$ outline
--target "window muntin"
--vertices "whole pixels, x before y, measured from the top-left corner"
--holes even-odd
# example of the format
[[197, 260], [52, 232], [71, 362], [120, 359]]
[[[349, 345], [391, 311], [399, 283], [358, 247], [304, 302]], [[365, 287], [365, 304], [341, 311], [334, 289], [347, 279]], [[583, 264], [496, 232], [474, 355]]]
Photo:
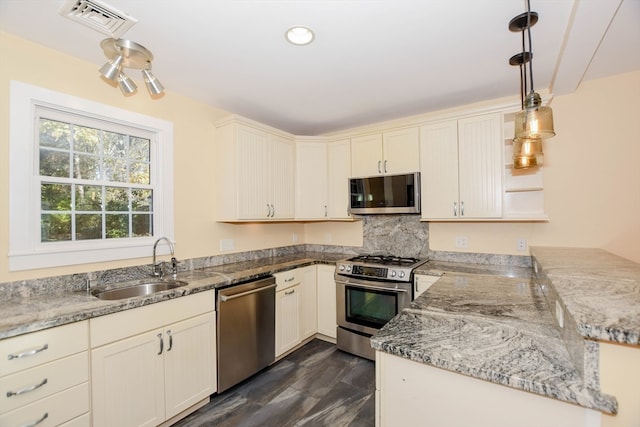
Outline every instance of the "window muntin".
[[60, 113], [44, 108], [38, 108], [39, 178], [41, 182], [40, 189], [41, 243], [99, 239], [129, 238], [153, 236], [153, 186], [151, 180], [151, 157], [152, 137], [146, 132], [131, 128], [125, 133], [108, 130], [106, 122], [101, 128], [75, 124], [82, 119], [66, 113], [65, 121], [59, 120]]

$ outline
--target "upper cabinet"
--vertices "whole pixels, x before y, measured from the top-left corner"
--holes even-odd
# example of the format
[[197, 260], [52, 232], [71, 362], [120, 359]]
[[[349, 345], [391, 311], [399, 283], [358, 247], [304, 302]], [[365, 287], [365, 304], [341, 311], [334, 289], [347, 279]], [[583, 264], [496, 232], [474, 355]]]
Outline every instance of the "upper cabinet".
[[292, 136], [233, 115], [232, 118], [219, 124], [216, 129], [216, 155], [217, 219], [223, 221], [262, 220], [271, 220], [294, 219], [294, 141]]
[[419, 171], [419, 129], [416, 127], [351, 138], [351, 168], [352, 176], [356, 177], [380, 175], [409, 173]]
[[351, 219], [348, 212], [348, 180], [350, 172], [350, 148], [349, 139], [329, 142], [324, 138], [308, 138], [298, 137], [296, 141], [296, 179], [295, 218], [301, 220]]
[[327, 144], [325, 140], [317, 141], [310, 139], [296, 140], [296, 188], [295, 215], [296, 219], [324, 219], [328, 218], [328, 153]]
[[500, 113], [492, 113], [423, 126], [420, 130], [420, 151], [422, 198], [422, 219], [434, 220], [502, 218], [503, 173], [504, 165], [502, 158], [503, 145], [502, 136], [502, 117]]

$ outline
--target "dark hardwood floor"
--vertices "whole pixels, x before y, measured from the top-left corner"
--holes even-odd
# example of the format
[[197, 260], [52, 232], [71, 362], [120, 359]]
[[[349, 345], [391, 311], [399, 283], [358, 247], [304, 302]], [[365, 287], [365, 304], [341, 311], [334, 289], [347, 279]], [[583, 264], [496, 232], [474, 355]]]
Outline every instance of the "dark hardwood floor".
[[375, 370], [373, 362], [337, 350], [335, 345], [316, 339], [253, 377], [218, 395], [214, 395], [209, 404], [177, 423], [173, 427], [213, 426], [220, 427], [280, 427], [293, 426], [374, 427], [374, 412]]

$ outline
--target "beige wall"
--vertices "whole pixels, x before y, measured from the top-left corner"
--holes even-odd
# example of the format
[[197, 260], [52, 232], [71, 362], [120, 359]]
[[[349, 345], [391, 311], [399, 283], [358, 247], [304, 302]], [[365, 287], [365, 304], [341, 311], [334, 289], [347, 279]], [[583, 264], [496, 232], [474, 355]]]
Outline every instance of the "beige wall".
[[[526, 254], [516, 250], [516, 238], [525, 238], [530, 245], [600, 247], [640, 263], [640, 167], [636, 166], [640, 155], [640, 71], [585, 83], [573, 94], [557, 97], [552, 103], [558, 136], [545, 143], [545, 205], [550, 221], [545, 223], [430, 223], [430, 245], [432, 249], [456, 251], [455, 236], [468, 236], [468, 252]], [[219, 254], [219, 239], [234, 239], [234, 252], [290, 245], [296, 233], [298, 243], [332, 244], [351, 246], [362, 246], [362, 226], [360, 222], [338, 223], [219, 224], [214, 221], [214, 176], [211, 166], [215, 153], [213, 124], [228, 113], [168, 91], [162, 99], [152, 100], [143, 88], [134, 96], [126, 97], [98, 77], [97, 68], [102, 64], [91, 64], [0, 31], [0, 215], [0, 282], [149, 263], [149, 259], [143, 259], [9, 273], [8, 268], [8, 97], [9, 83], [12, 79], [174, 122], [175, 229], [178, 257], [185, 259]]]
[[544, 142], [545, 159], [544, 174], [545, 209], [550, 221], [542, 223], [485, 224], [475, 223], [466, 224], [434, 223], [430, 225], [430, 247], [436, 250], [455, 250], [455, 236], [468, 235], [468, 252], [523, 254], [516, 250], [516, 238], [523, 237], [532, 245], [587, 247], [599, 247], [640, 263], [640, 128], [640, 71], [629, 73], [583, 83], [575, 93], [555, 98], [552, 103], [557, 136]]
[[292, 234], [296, 233], [300, 242], [304, 240], [304, 226], [300, 224], [219, 224], [214, 221], [215, 204], [214, 195], [214, 174], [211, 166], [215, 155], [213, 139], [215, 122], [229, 113], [173, 93], [169, 89], [163, 99], [151, 100], [141, 81], [136, 81], [140, 89], [135, 96], [124, 97], [117, 88], [111, 87], [100, 79], [97, 70], [101, 64], [88, 63], [0, 31], [0, 262], [0, 283], [19, 280], [149, 263], [150, 259], [125, 260], [111, 263], [81, 265], [62, 268], [16, 272], [8, 272], [8, 225], [9, 174], [8, 170], [9, 136], [8, 122], [9, 82], [15, 80], [174, 122], [175, 225], [176, 255], [183, 259], [220, 254], [219, 239], [234, 239], [235, 251], [267, 248], [288, 245], [292, 243]]

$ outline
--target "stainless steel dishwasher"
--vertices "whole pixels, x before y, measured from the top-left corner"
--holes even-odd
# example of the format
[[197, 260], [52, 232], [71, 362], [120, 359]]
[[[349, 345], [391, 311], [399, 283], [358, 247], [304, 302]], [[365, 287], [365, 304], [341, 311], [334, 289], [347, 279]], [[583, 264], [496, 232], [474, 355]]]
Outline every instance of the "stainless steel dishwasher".
[[220, 289], [216, 291], [217, 329], [217, 391], [220, 393], [254, 374], [272, 363], [275, 358], [275, 279], [272, 275], [265, 278]]

